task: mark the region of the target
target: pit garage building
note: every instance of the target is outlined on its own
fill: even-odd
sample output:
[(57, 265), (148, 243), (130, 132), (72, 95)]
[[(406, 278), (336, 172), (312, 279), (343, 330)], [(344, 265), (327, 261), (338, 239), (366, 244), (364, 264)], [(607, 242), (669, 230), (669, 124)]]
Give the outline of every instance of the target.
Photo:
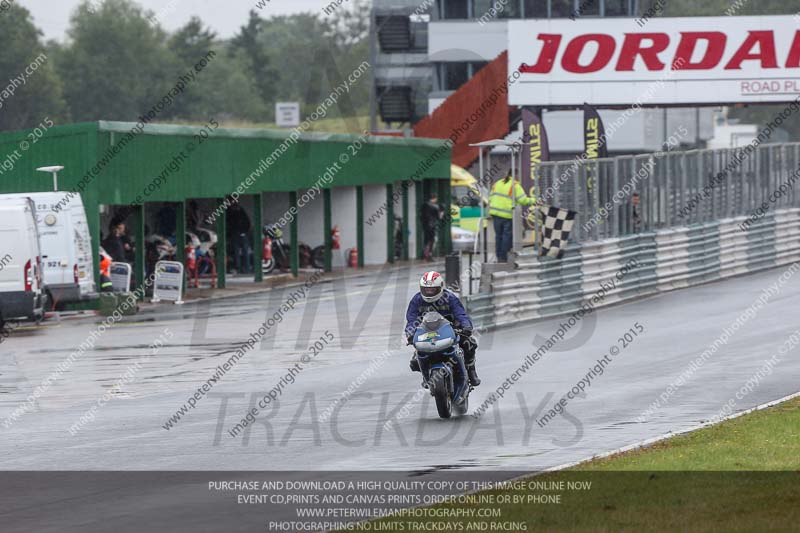
[[(298, 244), (326, 245), (326, 271), (339, 262), (333, 255), (356, 247), (359, 266), (394, 262), (396, 229), (402, 228), (402, 259), (419, 258), (422, 254), (422, 232), (419, 217), (421, 204), (434, 191), (443, 205), (450, 205), (450, 146), (439, 140), (342, 134), (302, 133), (298, 130), (230, 129), (215, 127), (215, 121), (205, 126), (148, 125), (101, 121), (26, 131), (0, 133), (0, 193), (53, 191), (52, 176), (35, 170), (40, 166), (63, 165), (57, 184), (67, 202), (71, 193), (80, 192), (86, 207), (96, 257), (110, 218), (122, 212), (127, 218), (128, 232), (135, 242), (134, 279), (145, 279), (144, 244), (146, 232), (164, 224), (164, 213), (174, 221), (178, 261), (184, 261), (186, 215), (202, 212), (202, 220), (217, 232), (217, 286), (226, 287), (226, 253), (226, 219), (224, 215), (233, 192), (252, 222), (255, 281), (261, 281), (262, 224), (284, 222), (283, 232), (291, 248), (291, 271), (298, 275)], [(448, 252), (451, 246), (449, 221), (440, 226), (440, 252)], [(333, 227), (340, 229), (341, 249), (331, 251)]]

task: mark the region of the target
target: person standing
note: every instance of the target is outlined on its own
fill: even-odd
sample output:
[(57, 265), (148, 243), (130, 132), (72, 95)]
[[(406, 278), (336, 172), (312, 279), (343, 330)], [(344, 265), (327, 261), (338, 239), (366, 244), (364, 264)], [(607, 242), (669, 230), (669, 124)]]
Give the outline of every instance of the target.
[(509, 250), (513, 247), (513, 220), (515, 203), (519, 205), (531, 206), (535, 204), (535, 198), (526, 196), (520, 183), (512, 179), (511, 172), (506, 177), (496, 182), (492, 187), (489, 200), (489, 215), (493, 220), (496, 243), (496, 254), (498, 262), (507, 262)]
[(103, 247), (114, 262), (124, 263), (128, 261), (128, 253), (133, 249), (125, 234), (126, 228), (124, 223), (115, 221), (109, 226), (109, 234), (102, 243)]
[(429, 261), (433, 261), (433, 250), (436, 238), (436, 234), (441, 220), (443, 216), (443, 212), (441, 207), (438, 203), (438, 198), (435, 193), (430, 195), (429, 200), (422, 206), (421, 215), (423, 228), (424, 238), (423, 259)]
[(252, 228), (250, 219), (243, 207), (235, 202), (227, 211), (228, 236), (231, 241), (231, 249), (233, 253), (235, 266), (238, 274), (243, 274), (252, 273), (250, 268), (251, 262), (252, 250), (250, 232)]

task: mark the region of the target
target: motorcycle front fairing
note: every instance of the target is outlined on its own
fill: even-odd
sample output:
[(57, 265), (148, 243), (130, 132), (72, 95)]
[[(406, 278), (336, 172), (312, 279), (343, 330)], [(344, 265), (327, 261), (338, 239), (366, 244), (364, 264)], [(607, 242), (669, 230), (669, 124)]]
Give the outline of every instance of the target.
[(466, 388), (467, 379), (466, 368), (462, 352), (458, 344), (458, 337), (451, 324), (445, 323), (435, 331), (429, 331), (421, 327), (417, 328), (414, 335), (413, 344), (417, 353), (417, 359), (420, 365), (420, 369), (426, 382), (430, 381), (430, 370), (438, 366), (444, 366), (448, 362), (453, 362), (455, 366), (455, 397), (460, 398)]

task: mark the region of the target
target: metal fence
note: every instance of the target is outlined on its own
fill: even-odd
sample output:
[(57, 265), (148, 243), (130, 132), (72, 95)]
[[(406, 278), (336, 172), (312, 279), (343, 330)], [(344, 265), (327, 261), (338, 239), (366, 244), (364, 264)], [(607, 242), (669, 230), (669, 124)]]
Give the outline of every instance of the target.
[[(789, 207), (800, 207), (800, 196), (793, 185), (800, 185), (800, 142), (730, 149), (678, 151), (592, 160), (541, 163), (539, 179), (539, 196), (544, 203), (574, 210), (579, 214), (570, 240), (589, 241), (622, 236), (670, 227), (684, 226), (739, 216), (757, 216), (759, 207), (766, 211)], [(634, 194), (638, 195), (638, 207), (634, 206)]]

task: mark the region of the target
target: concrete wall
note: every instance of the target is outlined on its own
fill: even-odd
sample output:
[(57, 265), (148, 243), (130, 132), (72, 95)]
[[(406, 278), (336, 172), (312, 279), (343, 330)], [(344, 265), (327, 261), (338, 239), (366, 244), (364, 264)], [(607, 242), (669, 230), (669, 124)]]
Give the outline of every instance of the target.
[(409, 219), (408, 223), (409, 229), (409, 258), (413, 259), (418, 257), (416, 253), (417, 248), (416, 229), (417, 223), (418, 207), (416, 203), (416, 183), (412, 183), (408, 190), (409, 202)]
[[(324, 203), (321, 191), (318, 195), (300, 207), (298, 211), (298, 234), (299, 242), (308, 245), (313, 249), (320, 245), (324, 244)], [(298, 192), (298, 202), (300, 202), (306, 190), (302, 190)]]
[[(341, 247), (340, 251), (333, 250), (333, 266), (340, 266), (340, 263), (345, 264), (347, 259), (344, 254), (350, 249), (357, 246), (356, 207), (356, 187), (340, 187), (332, 189), (331, 200), (332, 198), (332, 226), (338, 226), (340, 231)], [(336, 258), (337, 254), (341, 255), (343, 259)]]
[[(289, 193), (277, 192), (264, 192), (262, 199), (262, 219), (264, 225), (277, 223), (281, 218), (285, 216), (289, 208)], [(290, 227), (288, 224), (282, 228), (284, 241), (288, 244), (291, 238), (290, 231)]]
[(364, 215), (367, 220), (377, 212), (381, 215), (371, 224), (364, 224), (364, 238), (365, 250), (358, 253), (364, 253), (364, 265), (375, 264), (383, 264), (387, 262), (387, 224), (389, 220), (385, 209), (386, 199), (386, 187), (382, 185), (366, 185), (364, 189)]

